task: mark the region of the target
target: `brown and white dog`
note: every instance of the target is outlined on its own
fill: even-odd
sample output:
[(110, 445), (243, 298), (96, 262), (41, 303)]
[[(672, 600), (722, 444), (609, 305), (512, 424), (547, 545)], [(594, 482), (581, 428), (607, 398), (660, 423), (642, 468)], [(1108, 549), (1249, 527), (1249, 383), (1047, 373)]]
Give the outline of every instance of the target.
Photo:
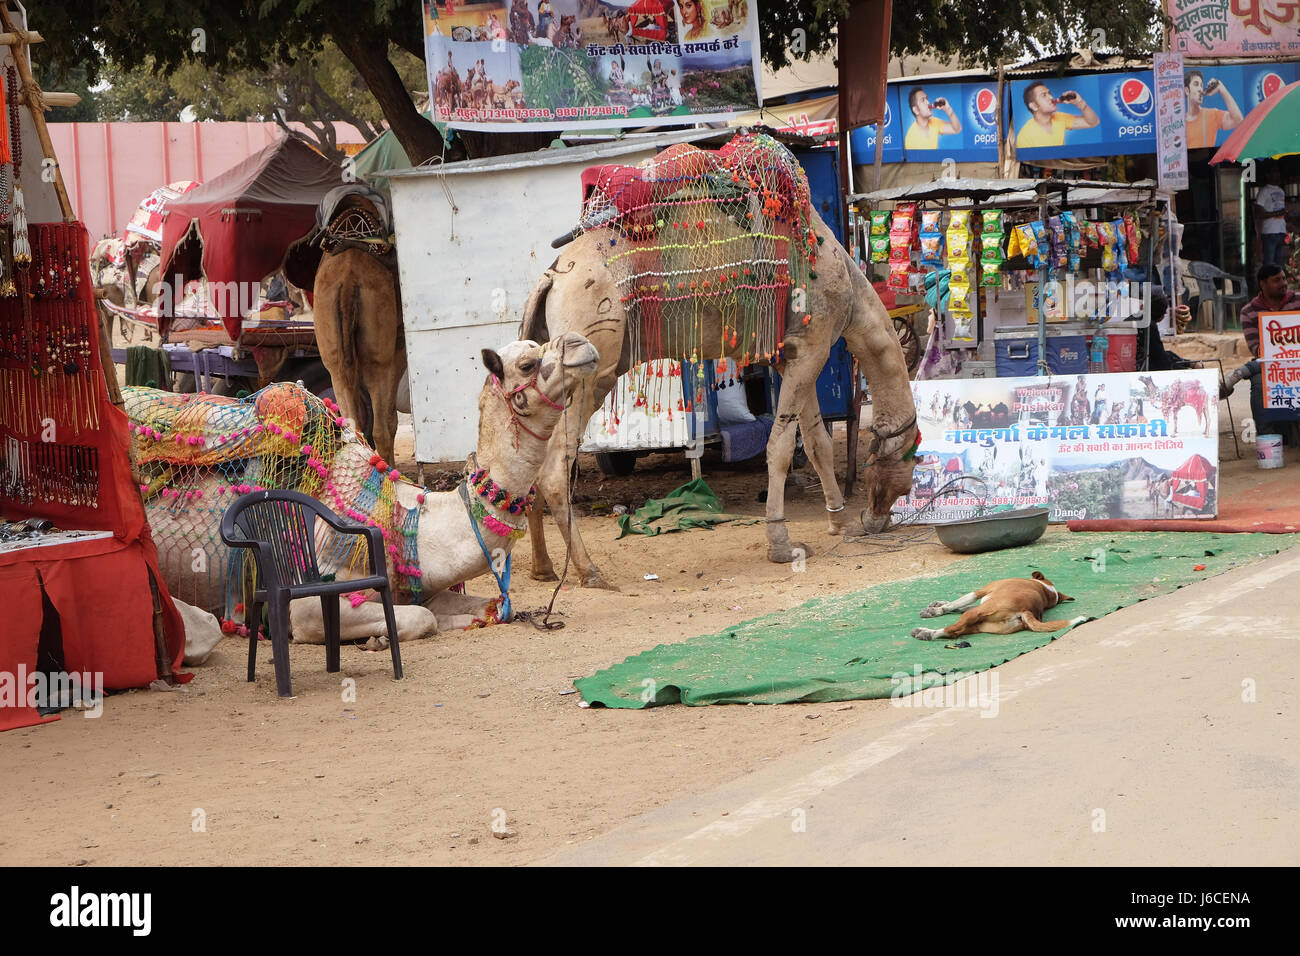
[(957, 637), (976, 632), (1008, 634), (1027, 629), (1039, 632), (1049, 632), (1086, 621), (1083, 616), (1068, 620), (1044, 621), (1040, 618), (1046, 610), (1073, 598), (1060, 593), (1041, 572), (1034, 571), (1031, 579), (1004, 579), (993, 582), (981, 589), (966, 594), (951, 602), (936, 601), (919, 613), (922, 618), (938, 617), (945, 614), (964, 612), (957, 622), (940, 629), (918, 627), (911, 632), (912, 637), (927, 641)]

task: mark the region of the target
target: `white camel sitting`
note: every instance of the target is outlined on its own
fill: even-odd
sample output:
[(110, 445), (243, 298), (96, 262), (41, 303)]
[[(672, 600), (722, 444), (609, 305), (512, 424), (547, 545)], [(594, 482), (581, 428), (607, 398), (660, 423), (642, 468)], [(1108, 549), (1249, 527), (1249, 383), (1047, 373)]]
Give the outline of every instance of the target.
[[(490, 375), (479, 396), (480, 423), (474, 474), (451, 492), (430, 492), (401, 478), (338, 416), (315, 414), (328, 406), (291, 384), (275, 385), (242, 402), (213, 396), (186, 396), (140, 388), (124, 389), (146, 500), (146, 508), (167, 586), (174, 597), (222, 616), (228, 610), (226, 581), (239, 570), (216, 532), (224, 509), (241, 493), (258, 488), (293, 487), (313, 495), (341, 515), (374, 523), (384, 532), (395, 596), (419, 602), (396, 606), (399, 636), (403, 641), (493, 618), (499, 598), (472, 597), (447, 590), (501, 566), (524, 529), (533, 485), (547, 453), (548, 441), (574, 395), (595, 373), (600, 357), (587, 338), (572, 332), (544, 346), (525, 340), (482, 355)], [(385, 631), (382, 606), (361, 594), (341, 603), (341, 633), (344, 640), (380, 635)], [(361, 575), (348, 569), (364, 555), (338, 545), (360, 539), (334, 535), (321, 524), (316, 527), (317, 552), (323, 572), (333, 566), (338, 580)], [(324, 643), (320, 601), (307, 597), (290, 604), (292, 638), (299, 643)], [(215, 408), (223, 412), (217, 429), (205, 424)]]

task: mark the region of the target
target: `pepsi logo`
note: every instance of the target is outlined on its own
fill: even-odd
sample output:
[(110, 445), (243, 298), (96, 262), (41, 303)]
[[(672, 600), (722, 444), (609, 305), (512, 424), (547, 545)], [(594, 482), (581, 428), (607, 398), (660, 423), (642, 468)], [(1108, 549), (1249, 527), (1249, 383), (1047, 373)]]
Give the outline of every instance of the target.
[(1256, 82), (1255, 95), (1256, 104), (1261, 103), (1281, 90), (1285, 84), (1281, 76), (1274, 72), (1267, 72)]
[(976, 90), (971, 96), (969, 104), (969, 114), (983, 131), (996, 131), (997, 109), (997, 103), (995, 91), (987, 86)]
[(1135, 122), (1149, 118), (1153, 112), (1154, 100), (1150, 87), (1143, 81), (1134, 76), (1123, 81), (1115, 90), (1115, 104), (1118, 112), (1129, 120)]
[(892, 124), (892, 113), (888, 101), (886, 100), (883, 126), (887, 130)]

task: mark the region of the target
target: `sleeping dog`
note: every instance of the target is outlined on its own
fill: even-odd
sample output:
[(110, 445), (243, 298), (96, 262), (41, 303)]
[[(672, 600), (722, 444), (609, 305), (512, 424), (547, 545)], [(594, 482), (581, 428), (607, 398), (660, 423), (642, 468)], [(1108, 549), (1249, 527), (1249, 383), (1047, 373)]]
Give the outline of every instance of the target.
[(924, 619), (951, 613), (964, 612), (957, 622), (940, 629), (918, 627), (910, 633), (915, 638), (927, 641), (957, 637), (976, 632), (1008, 634), (1027, 629), (1039, 632), (1049, 632), (1088, 620), (1083, 616), (1068, 620), (1042, 621), (1041, 616), (1047, 610), (1073, 598), (1060, 593), (1041, 572), (1034, 571), (1031, 579), (1004, 579), (996, 581), (979, 590), (970, 592), (951, 602), (934, 602), (919, 614)]

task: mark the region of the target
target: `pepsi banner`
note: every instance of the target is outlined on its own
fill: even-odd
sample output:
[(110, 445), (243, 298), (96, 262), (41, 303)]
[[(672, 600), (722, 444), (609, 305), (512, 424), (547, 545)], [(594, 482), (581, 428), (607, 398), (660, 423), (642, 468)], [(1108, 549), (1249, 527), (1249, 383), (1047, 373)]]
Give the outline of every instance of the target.
[(1256, 65), (1240, 65), (1188, 68), (1183, 73), (1187, 149), (1206, 149), (1220, 146), (1251, 111), (1266, 99), (1286, 85), (1300, 79), (1300, 63), (1264, 63)]
[(1024, 160), (1156, 152), (1154, 79), (1150, 70), (1133, 73), (1095, 74), (1011, 82), (1011, 96), (1017, 158)]
[[(882, 163), (898, 163), (904, 160), (902, 126), (900, 122), (898, 91), (897, 86), (891, 85), (886, 89)], [(854, 165), (873, 165), (876, 146), (877, 128), (875, 124), (853, 129), (850, 134), (850, 147)]]
[(998, 147), (996, 82), (926, 83), (918, 76), (918, 82), (893, 84), (897, 92), (903, 128), (903, 148), (907, 161), (941, 162), (945, 159), (964, 162), (996, 162)]

